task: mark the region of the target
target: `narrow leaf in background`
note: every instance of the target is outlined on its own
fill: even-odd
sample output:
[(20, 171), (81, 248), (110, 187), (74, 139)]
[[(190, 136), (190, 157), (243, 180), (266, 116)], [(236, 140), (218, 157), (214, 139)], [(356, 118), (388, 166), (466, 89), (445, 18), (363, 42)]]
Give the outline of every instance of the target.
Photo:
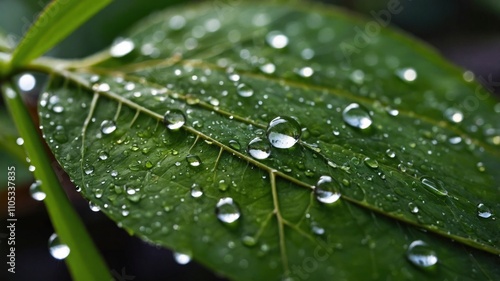
[(14, 52), (11, 62), (11, 68), (16, 68), (29, 62), (37, 58), (42, 55), (67, 36), (92, 16), (111, 2), (111, 0), (57, 0), (52, 2), (43, 10), (38, 18), (33, 24), (23, 38)]

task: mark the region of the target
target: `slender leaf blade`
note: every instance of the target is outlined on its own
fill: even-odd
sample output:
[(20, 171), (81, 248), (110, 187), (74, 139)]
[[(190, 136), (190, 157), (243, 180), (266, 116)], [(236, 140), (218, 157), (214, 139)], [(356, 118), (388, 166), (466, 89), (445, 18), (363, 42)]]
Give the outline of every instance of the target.
[[(366, 46), (356, 45), (356, 27), (363, 27), (367, 23), (333, 10), (265, 5), (254, 7), (243, 5), (222, 16), (204, 6), (157, 15), (138, 26), (129, 37), (109, 50), (114, 57), (93, 68), (64, 73), (77, 87), (64, 87), (65, 83), (55, 79), (43, 97), (41, 113), (45, 133), (57, 158), (90, 200), (101, 206), (104, 212), (128, 229), (147, 240), (192, 255), (199, 261), (232, 278), (243, 280), (293, 278), (380, 279), (454, 278), (459, 277), (493, 279), (500, 275), (495, 265), (499, 258), (485, 252), (498, 253), (498, 223), (494, 215), (486, 217), (480, 204), (494, 214), (498, 214), (499, 184), (498, 113), (494, 109), (496, 102), (476, 83), (463, 80), (461, 71), (446, 62), (432, 50), (392, 30), (382, 29)], [(301, 125), (302, 139), (290, 149), (271, 148), (271, 156), (265, 159), (252, 158), (246, 147), (256, 137), (266, 138), (266, 127), (276, 116), (294, 116)], [(439, 262), (430, 272), (411, 264), (405, 256), (406, 249), (416, 240), (424, 240), (438, 256)], [(321, 176), (329, 176), (340, 184), (341, 200), (329, 207), (317, 201), (313, 190)], [(238, 205), (242, 214), (235, 226), (226, 226), (216, 218), (216, 206), (220, 199), (230, 196)], [(366, 131), (353, 127), (342, 113), (353, 104), (359, 104), (372, 122)], [(173, 110), (183, 111), (187, 122), (178, 132), (164, 128), (163, 113)], [(193, 188), (203, 188), (203, 196), (192, 196)], [(474, 98), (475, 109), (468, 108), (466, 101)], [(357, 52), (346, 52), (345, 44), (356, 48)], [(65, 135), (62, 141), (57, 141), (56, 133)], [(115, 52), (125, 46), (128, 52)], [(473, 246), (475, 250), (455, 243)]]
[(15, 68), (26, 64), (42, 55), (53, 47), (86, 21), (93, 15), (98, 12), (111, 2), (111, 0), (55, 0), (50, 3), (42, 12), (27, 32), (15, 50), (11, 62), (11, 67)]

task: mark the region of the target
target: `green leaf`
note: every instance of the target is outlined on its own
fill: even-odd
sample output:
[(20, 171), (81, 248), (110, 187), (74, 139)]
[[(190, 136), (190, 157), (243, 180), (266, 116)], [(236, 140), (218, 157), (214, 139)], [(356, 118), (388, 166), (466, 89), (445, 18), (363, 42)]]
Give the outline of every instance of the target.
[[(75, 182), (83, 195), (124, 228), (146, 240), (188, 255), (225, 276), (241, 280), (276, 280), (282, 278), (321, 280), (483, 279), (494, 280), (500, 277), (497, 256), (500, 252), (497, 215), (500, 211), (500, 141), (499, 106), (482, 87), (427, 47), (374, 21), (367, 22), (326, 7), (308, 8), (297, 6), (239, 4), (214, 9), (211, 3), (201, 6), (162, 13), (148, 19), (98, 57), (103, 59), (99, 65), (82, 67), (61, 73), (62, 79), (53, 79), (41, 100), (40, 115), (45, 136), (57, 159)], [(335, 188), (342, 197), (332, 204), (324, 203), (335, 199)], [(408, 255), (414, 245), (422, 255)]]
[[(44, 200), (49, 216), (60, 241), (69, 247), (70, 253), (65, 259), (74, 280), (110, 280), (111, 276), (102, 258), (97, 251), (90, 237), (86, 231), (85, 227), (72, 207), (61, 186), (55, 173), (51, 168), (51, 163), (42, 142), (20, 95), (11, 85), (7, 82), (1, 85), (2, 96), (16, 126), (20, 136), (24, 141), (23, 145), (30, 160), (30, 164), (36, 169), (33, 172), (35, 178), (41, 182), (41, 187), (46, 196)], [(9, 185), (8, 183), (9, 199), (13, 188), (15, 193), (16, 186), (12, 187), (11, 182), (15, 184), (18, 182), (17, 172), (18, 168), (11, 164), (8, 169)]]
[(11, 67), (15, 68), (26, 64), (42, 55), (53, 47), (92, 16), (111, 2), (111, 0), (55, 0), (50, 3), (41, 13), (25, 35), (14, 52), (11, 62)]

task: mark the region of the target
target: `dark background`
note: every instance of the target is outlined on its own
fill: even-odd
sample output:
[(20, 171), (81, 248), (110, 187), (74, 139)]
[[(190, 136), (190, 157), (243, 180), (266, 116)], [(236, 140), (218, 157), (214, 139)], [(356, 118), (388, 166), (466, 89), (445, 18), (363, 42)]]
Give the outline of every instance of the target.
[[(393, 16), (391, 24), (412, 34), (438, 49), (444, 56), (458, 65), (475, 73), (476, 77), (482, 77), (490, 90), (499, 93), (500, 87), (495, 87), (493, 83), (500, 82), (500, 0), (399, 0), (404, 10), (399, 14)], [(170, 251), (146, 244), (137, 238), (131, 237), (101, 213), (95, 213), (89, 210), (88, 204), (73, 188), (66, 177), (63, 181), (68, 195), (79, 213), (86, 226), (117, 280), (220, 280), (212, 272), (193, 262), (183, 266), (175, 262)], [(24, 183), (18, 185), (16, 193), (16, 213), (18, 220), (16, 231), (16, 275), (6, 273), (6, 248), (5, 229), (6, 208), (0, 209), (0, 219), (2, 223), (0, 230), (0, 280), (71, 280), (64, 262), (53, 259), (48, 252), (47, 241), (53, 230), (43, 203), (32, 200), (27, 190), (32, 179), (24, 177)], [(182, 2), (181, 0), (167, 1), (141, 0), (142, 1), (120, 0), (113, 3), (51, 51), (48, 55), (66, 58), (79, 58), (93, 53), (107, 46), (119, 35), (141, 18), (153, 11)], [(0, 29), (9, 34), (11, 39), (18, 40), (42, 8), (49, 1), (38, 1), (0, 0)], [(370, 19), (370, 11), (379, 11), (386, 8), (390, 0), (324, 1), (333, 3), (365, 15)], [(218, 5), (237, 5), (241, 0), (208, 0)], [(5, 192), (0, 192), (1, 205), (5, 207), (6, 197)], [(36, 101), (36, 92), (31, 97), (31, 106), (35, 111)], [(3, 168), (7, 158), (0, 159)], [(1, 103), (0, 110), (6, 110)]]

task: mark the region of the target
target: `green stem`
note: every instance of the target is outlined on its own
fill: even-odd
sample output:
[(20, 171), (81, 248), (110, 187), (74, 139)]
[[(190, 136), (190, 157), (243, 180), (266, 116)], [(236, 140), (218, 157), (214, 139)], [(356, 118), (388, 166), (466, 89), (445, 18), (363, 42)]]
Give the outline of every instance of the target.
[(62, 188), (55, 173), (51, 168), (51, 163), (40, 138), (20, 95), (9, 83), (4, 83), (1, 88), (5, 102), (16, 125), (20, 136), (24, 139), (24, 146), (27, 154), (31, 160), (31, 164), (36, 167), (34, 174), (37, 179), (42, 181), (42, 189), (46, 194), (44, 201), (49, 215), (56, 232), (63, 243), (69, 246), (70, 250), (70, 254), (65, 260), (73, 279), (78, 281), (95, 280), (104, 280), (108, 281), (113, 279), (104, 261), (100, 255), (85, 228), (82, 222), (73, 208)]

